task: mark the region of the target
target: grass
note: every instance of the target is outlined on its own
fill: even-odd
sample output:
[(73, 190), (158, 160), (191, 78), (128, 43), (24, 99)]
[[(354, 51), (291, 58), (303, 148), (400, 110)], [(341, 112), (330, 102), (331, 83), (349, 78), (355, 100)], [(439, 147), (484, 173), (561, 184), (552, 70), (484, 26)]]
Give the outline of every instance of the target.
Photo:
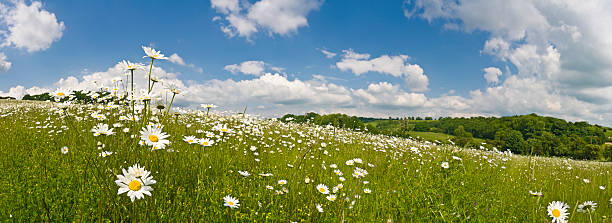
[[(10, 101), (0, 101), (0, 219), (17, 222), (33, 221), (74, 222), (117, 221), (150, 222), (435, 222), (550, 222), (546, 208), (549, 203), (558, 200), (569, 204), (570, 222), (589, 222), (589, 214), (576, 211), (577, 205), (589, 200), (599, 204), (591, 214), (592, 222), (603, 222), (611, 217), (612, 180), (610, 163), (576, 161), (565, 159), (517, 156), (506, 153), (465, 149), (452, 146), (302, 124), (286, 124), (273, 120), (257, 119), (248, 115), (225, 115), (194, 111), (175, 116), (154, 115), (151, 122), (164, 124), (163, 132), (169, 134), (170, 146), (154, 151), (150, 146), (139, 146), (140, 130), (147, 122), (121, 121), (120, 117), (131, 113), (128, 108), (117, 106), (61, 106), (53, 103)], [(133, 164), (144, 166), (158, 183), (152, 184), (152, 195), (133, 201), (125, 194), (117, 194), (116, 176)], [(99, 123), (116, 125), (113, 136), (94, 136), (90, 130)], [(320, 183), (331, 189), (341, 183), (343, 187), (335, 193), (337, 200), (330, 201), (315, 188)], [(214, 139), (214, 144), (208, 147), (183, 141), (183, 136)], [(223, 197), (228, 195), (238, 198), (240, 206), (234, 209), (224, 206)], [(225, 124), (234, 133), (221, 133), (212, 127)], [(367, 175), (357, 178), (352, 175), (357, 168), (367, 170)], [(440, 138), (444, 135), (424, 133), (422, 137)], [(529, 190), (542, 192), (544, 196), (530, 196)], [(96, 119), (91, 114), (104, 114), (106, 119)], [(237, 171), (248, 171), (251, 176), (243, 177)], [(100, 157), (102, 151), (113, 152), (110, 156)], [(63, 146), (70, 148), (67, 154), (60, 152)], [(440, 167), (443, 162), (449, 162), (449, 169)], [(316, 204), (322, 205), (323, 212), (317, 211)], [(278, 180), (286, 180), (288, 184), (280, 185)], [(212, 133), (214, 137), (205, 137), (206, 132)], [(342, 173), (343, 181), (334, 169)]]

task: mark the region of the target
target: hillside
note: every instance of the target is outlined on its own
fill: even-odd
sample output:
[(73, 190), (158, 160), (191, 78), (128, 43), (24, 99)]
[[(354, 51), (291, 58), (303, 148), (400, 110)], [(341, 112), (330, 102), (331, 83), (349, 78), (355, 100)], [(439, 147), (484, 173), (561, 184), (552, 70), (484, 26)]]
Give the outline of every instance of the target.
[(556, 118), (539, 116), (535, 114), (517, 116), (499, 117), (447, 118), (441, 117), (435, 120), (431, 117), (419, 118), (411, 117), (404, 119), (380, 119), (349, 116), (341, 114), (319, 115), (315, 113), (309, 113), (305, 115), (287, 115), (280, 119), (290, 118), (294, 122), (309, 122), (322, 125), (330, 125), (357, 130), (365, 129), (369, 132), (401, 137), (415, 137), (419, 136), (426, 140), (436, 140), (447, 143), (449, 139), (460, 146), (475, 148), (485, 147), (489, 149), (496, 148), (502, 150), (509, 150), (516, 154), (564, 157), (589, 160), (612, 160), (612, 147), (604, 144), (610, 140), (611, 132), (609, 128), (590, 124), (586, 122), (569, 122)]

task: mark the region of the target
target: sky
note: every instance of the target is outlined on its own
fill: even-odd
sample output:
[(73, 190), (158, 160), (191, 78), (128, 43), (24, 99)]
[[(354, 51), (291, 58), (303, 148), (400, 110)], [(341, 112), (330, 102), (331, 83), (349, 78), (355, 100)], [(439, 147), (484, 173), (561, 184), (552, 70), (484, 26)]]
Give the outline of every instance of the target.
[[(60, 0), (38, 1), (0, 0), (0, 95), (20, 98), (24, 95), (54, 91), (58, 88), (77, 90), (92, 90), (127, 83), (126, 72), (118, 63), (124, 59), (149, 66), (150, 60), (144, 57), (143, 46), (156, 48), (169, 59), (154, 61), (153, 75), (163, 80), (154, 90), (164, 96), (166, 86), (177, 86), (181, 91), (176, 100), (176, 105), (194, 108), (207, 102), (219, 105), (222, 110), (242, 110), (246, 105), (250, 113), (276, 117), (288, 113), (300, 114), (312, 111), (320, 113), (344, 113), (357, 116), (382, 117), (430, 116), (435, 117), (508, 116), (534, 113), (576, 121), (612, 126), (612, 29), (612, 1), (537, 0), (411, 0), (379, 1), (268, 0), (154, 1), (69, 1)], [(136, 86), (145, 88), (148, 69), (136, 71)], [(116, 77), (124, 81), (113, 82)]]

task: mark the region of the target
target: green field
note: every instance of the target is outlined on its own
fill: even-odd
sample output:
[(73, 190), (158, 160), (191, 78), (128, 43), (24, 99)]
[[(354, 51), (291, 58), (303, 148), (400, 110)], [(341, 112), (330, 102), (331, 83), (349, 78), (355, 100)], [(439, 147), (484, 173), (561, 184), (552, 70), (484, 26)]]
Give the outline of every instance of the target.
[[(111, 105), (63, 105), (41, 102), (0, 101), (0, 220), (12, 222), (106, 222), (110, 221), (155, 222), (512, 222), (551, 222), (547, 207), (553, 200), (568, 203), (569, 222), (609, 222), (612, 217), (612, 163), (576, 161), (565, 159), (519, 156), (506, 153), (465, 149), (452, 146), (305, 124), (283, 123), (275, 120), (257, 119), (247, 115), (221, 115), (216, 112), (188, 111), (175, 115), (157, 114), (134, 121), (126, 118), (132, 113), (127, 107)], [(140, 145), (142, 128), (147, 126), (169, 135), (144, 136), (157, 146)], [(136, 164), (142, 166), (156, 182), (152, 183), (141, 174), (121, 171)], [(100, 124), (107, 124), (114, 133), (96, 135), (91, 129)], [(444, 140), (449, 136), (443, 134), (414, 132), (425, 139)], [(146, 185), (152, 188), (151, 194), (132, 201), (128, 195), (146, 190)], [(593, 211), (580, 212), (578, 205), (588, 201), (598, 203)], [(184, 141), (186, 136), (192, 136), (208, 145)], [(123, 186), (117, 185), (118, 175), (129, 177)], [(228, 195), (237, 199), (239, 206), (223, 199)], [(540, 191), (543, 196), (532, 196), (529, 191)], [(169, 140), (169, 145), (160, 144), (164, 139)], [(119, 194), (121, 187), (130, 192)], [(322, 193), (318, 185), (328, 187)]]

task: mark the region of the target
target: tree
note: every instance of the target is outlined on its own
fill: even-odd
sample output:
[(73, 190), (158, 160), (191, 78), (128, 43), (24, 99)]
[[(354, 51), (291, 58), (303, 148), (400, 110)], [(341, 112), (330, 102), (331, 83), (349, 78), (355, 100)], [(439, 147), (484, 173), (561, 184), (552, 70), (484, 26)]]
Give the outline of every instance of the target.
[(498, 145), (504, 150), (509, 150), (514, 153), (521, 154), (529, 154), (528, 147), (523, 138), (521, 132), (515, 130), (507, 129), (503, 129), (498, 131), (497, 131), (495, 135), (495, 139)]
[(464, 127), (461, 125), (454, 130), (454, 133), (455, 137), (453, 138), (453, 142), (458, 145), (463, 147), (464, 146), (465, 146), (472, 142), (473, 136), (472, 138), (472, 134), (464, 130)]

